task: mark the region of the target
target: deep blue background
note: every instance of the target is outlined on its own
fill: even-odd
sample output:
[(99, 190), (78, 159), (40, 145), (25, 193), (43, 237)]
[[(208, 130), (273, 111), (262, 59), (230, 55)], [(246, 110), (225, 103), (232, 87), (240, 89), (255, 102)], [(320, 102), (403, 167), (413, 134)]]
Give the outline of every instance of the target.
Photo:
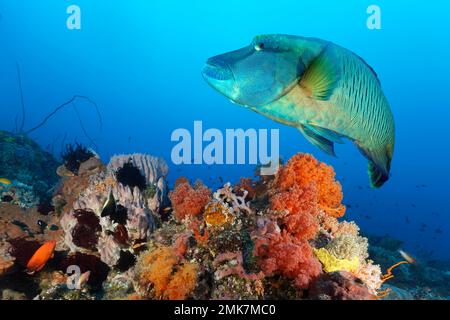
[[(280, 128), (281, 155), (286, 159), (298, 151), (313, 153), (317, 158), (333, 165), (344, 188), (345, 202), (352, 205), (346, 219), (355, 219), (365, 232), (394, 235), (405, 241), (405, 249), (416, 255), (450, 258), (448, 247), (450, 243), (450, 188), (448, 126), (450, 111), (450, 35), (448, 23), (449, 1), (374, 0), (330, 1), (182, 1), (46, 0), (0, 0), (0, 129), (12, 130), (20, 104), (15, 62), (20, 63), (26, 109), (26, 128), (31, 127), (54, 108), (75, 94), (87, 95), (97, 102), (102, 112), (104, 124), (101, 132), (93, 107), (81, 100), (77, 105), (88, 133), (94, 137), (100, 153), (106, 161), (113, 153), (144, 152), (162, 156), (170, 163), (171, 132), (180, 127), (191, 129), (195, 120), (202, 120), (206, 128)], [(232, 104), (207, 86), (199, 74), (204, 62), (210, 56), (247, 45), (254, 36), (262, 33), (283, 33), (324, 38), (346, 47), (360, 55), (376, 70), (392, 107), (396, 122), (397, 140), (390, 181), (380, 190), (369, 189), (365, 161), (353, 145), (337, 146), (338, 160), (329, 157), (313, 147), (293, 128), (282, 126), (254, 113)], [(45, 147), (53, 144), (55, 154), (59, 153), (62, 137), (67, 134), (67, 142), (76, 140), (87, 143), (73, 109), (68, 108), (31, 136)], [(181, 175), (202, 179), (210, 186), (217, 186), (220, 179), (235, 181), (241, 176), (252, 176), (251, 166), (185, 166), (178, 168), (171, 165), (170, 181)], [(67, 30), (66, 25), (66, 8), (71, 4), (80, 5), (82, 12), (82, 30)], [(366, 8), (372, 3), (382, 8), (382, 30), (367, 30), (366, 25)], [(444, 233), (435, 233), (438, 228)]]

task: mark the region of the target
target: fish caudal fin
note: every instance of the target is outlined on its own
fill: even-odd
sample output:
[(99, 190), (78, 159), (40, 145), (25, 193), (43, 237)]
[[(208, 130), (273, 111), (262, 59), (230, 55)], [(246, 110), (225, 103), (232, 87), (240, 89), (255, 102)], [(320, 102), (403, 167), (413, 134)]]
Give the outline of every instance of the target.
[(389, 174), (391, 161), (392, 157), (390, 153), (384, 148), (379, 150), (373, 150), (365, 149), (357, 144), (359, 149), (362, 153), (369, 161), (368, 168), (368, 172), (370, 180), (372, 187), (377, 188), (381, 187), (389, 178)]
[(374, 188), (380, 188), (389, 178), (389, 174), (379, 168), (376, 164), (371, 161), (369, 161), (368, 167), (368, 171), (370, 179), (371, 185)]

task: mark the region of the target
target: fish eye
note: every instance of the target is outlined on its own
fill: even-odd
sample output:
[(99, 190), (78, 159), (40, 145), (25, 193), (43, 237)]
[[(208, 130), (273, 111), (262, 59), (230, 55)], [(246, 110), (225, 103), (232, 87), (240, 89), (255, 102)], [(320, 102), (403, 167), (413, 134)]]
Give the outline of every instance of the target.
[(257, 51), (261, 51), (264, 47), (264, 43), (257, 43), (256, 45), (255, 43), (254, 49)]

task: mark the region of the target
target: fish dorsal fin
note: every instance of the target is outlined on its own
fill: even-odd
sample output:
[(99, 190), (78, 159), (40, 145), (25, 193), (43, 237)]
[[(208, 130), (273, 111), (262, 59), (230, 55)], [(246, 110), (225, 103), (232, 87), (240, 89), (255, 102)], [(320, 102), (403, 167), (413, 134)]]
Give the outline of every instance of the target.
[(310, 143), (316, 146), (326, 153), (332, 156), (336, 156), (334, 150), (334, 143), (328, 139), (321, 135), (317, 133), (308, 126), (303, 125), (299, 125), (298, 129)]
[(318, 100), (327, 100), (330, 98), (340, 79), (340, 74), (339, 65), (334, 54), (330, 51), (330, 43), (309, 65), (302, 76), (299, 83), (300, 86), (308, 91), (311, 97)]

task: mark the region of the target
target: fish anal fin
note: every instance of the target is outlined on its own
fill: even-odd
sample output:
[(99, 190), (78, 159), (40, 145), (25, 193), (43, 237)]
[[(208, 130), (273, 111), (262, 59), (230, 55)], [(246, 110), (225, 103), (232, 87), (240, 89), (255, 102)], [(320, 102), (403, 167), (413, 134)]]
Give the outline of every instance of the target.
[(330, 98), (340, 79), (340, 73), (339, 66), (330, 49), (330, 46), (327, 46), (309, 65), (300, 79), (299, 85), (307, 91), (312, 98), (319, 100), (327, 100)]
[(334, 151), (334, 143), (328, 139), (320, 135), (313, 131), (307, 126), (302, 125), (298, 127), (298, 129), (308, 141), (312, 144), (316, 146), (326, 153), (330, 155), (335, 157), (336, 155)]
[(310, 123), (302, 125), (308, 128), (308, 129), (316, 134), (321, 136), (335, 143), (343, 144), (345, 142), (341, 139), (346, 137), (346, 136), (335, 131)]

